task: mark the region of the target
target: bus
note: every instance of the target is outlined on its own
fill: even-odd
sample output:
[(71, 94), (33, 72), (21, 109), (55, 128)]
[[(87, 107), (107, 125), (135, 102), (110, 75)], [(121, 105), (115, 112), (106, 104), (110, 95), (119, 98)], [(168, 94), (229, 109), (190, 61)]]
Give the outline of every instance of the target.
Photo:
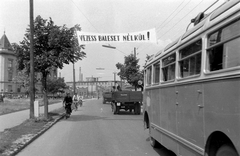
[(193, 21), (195, 25), (176, 40), (168, 45), (162, 50), (153, 55), (146, 63), (144, 67), (143, 116), (144, 125), (149, 131), (150, 144), (155, 147), (159, 144), (174, 152), (177, 156), (239, 156), (240, 152), (240, 0), (228, 0), (208, 14), (200, 13)]

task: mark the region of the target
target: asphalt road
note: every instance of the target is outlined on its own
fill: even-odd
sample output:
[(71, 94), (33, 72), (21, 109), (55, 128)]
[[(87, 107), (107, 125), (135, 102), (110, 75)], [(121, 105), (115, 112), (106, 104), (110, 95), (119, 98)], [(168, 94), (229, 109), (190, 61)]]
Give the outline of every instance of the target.
[(136, 115), (129, 113), (123, 112), (119, 115), (112, 115), (110, 104), (103, 104), (101, 99), (97, 100), (93, 100), (84, 101), (83, 107), (79, 108), (78, 111), (74, 111), (69, 119), (62, 119), (56, 124), (41, 136), (20, 152), (17, 156), (89, 156), (160, 156), (172, 156), (165, 148), (157, 149), (152, 148), (149, 143), (148, 132), (143, 127), (142, 115)]

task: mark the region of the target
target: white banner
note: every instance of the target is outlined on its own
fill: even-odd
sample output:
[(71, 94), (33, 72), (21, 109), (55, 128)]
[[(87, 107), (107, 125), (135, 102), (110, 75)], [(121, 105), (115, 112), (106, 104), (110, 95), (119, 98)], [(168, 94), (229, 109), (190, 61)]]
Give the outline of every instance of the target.
[(78, 40), (80, 45), (82, 44), (97, 43), (101, 43), (126, 42), (152, 42), (156, 43), (156, 35), (155, 28), (153, 29), (147, 30), (139, 32), (126, 33), (112, 34), (107, 34), (93, 33), (77, 31)]

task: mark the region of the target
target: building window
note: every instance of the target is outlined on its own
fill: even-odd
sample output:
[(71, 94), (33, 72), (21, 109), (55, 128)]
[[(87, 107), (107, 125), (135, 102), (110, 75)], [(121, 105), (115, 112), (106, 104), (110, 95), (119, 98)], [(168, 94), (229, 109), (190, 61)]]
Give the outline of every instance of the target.
[(12, 81), (13, 79), (13, 59), (8, 59), (8, 81)]
[(197, 41), (184, 48), (179, 51), (180, 57), (179, 65), (180, 67), (180, 73), (182, 78), (194, 75), (199, 74), (201, 70), (201, 59), (202, 41), (200, 40)]
[(162, 60), (162, 67), (163, 81), (165, 81), (174, 80), (175, 78), (175, 71), (176, 57), (176, 53), (173, 53), (175, 54), (170, 54), (172, 55), (168, 56)]
[(209, 35), (208, 40), (208, 47), (207, 51), (208, 61), (208, 70), (210, 71), (214, 71), (235, 67), (240, 66), (240, 51), (239, 53), (240, 45), (240, 20), (238, 20), (223, 28), (222, 28), (215, 32)]
[(12, 85), (8, 85), (8, 92), (13, 92), (12, 87)]

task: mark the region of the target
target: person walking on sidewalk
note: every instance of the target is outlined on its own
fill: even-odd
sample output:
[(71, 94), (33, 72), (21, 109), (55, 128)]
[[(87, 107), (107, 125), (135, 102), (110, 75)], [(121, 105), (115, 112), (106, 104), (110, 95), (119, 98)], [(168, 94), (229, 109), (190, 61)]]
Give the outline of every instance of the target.
[(67, 93), (65, 97), (64, 98), (63, 103), (63, 107), (65, 107), (66, 113), (66, 119), (69, 118), (72, 111), (71, 106), (73, 101), (71, 95), (70, 97), (70, 93)]

